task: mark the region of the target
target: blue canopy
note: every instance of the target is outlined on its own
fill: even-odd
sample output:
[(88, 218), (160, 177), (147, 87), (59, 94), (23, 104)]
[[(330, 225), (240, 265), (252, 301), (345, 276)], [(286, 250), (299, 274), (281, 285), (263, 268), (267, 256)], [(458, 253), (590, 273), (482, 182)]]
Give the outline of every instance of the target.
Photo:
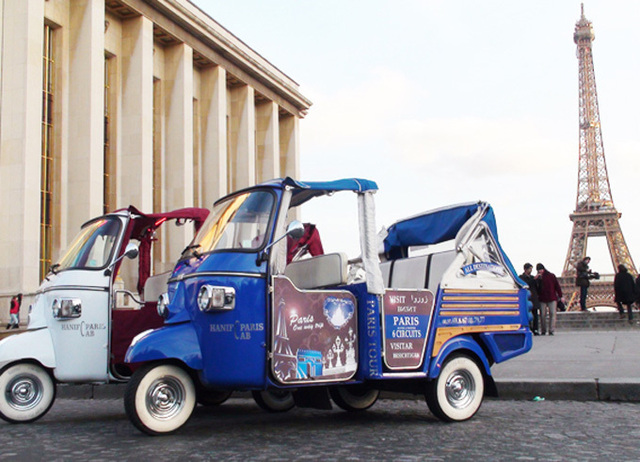
[(431, 245), (454, 239), (458, 232), (467, 221), (483, 206), (487, 206), (487, 213), (484, 218), (497, 240), (497, 231), (495, 227), (495, 219), (492, 209), (488, 204), (481, 202), (458, 205), (431, 211), (406, 219), (397, 222), (388, 229), (388, 234), (384, 241), (385, 252), (389, 253), (412, 246)]
[(373, 181), (365, 179), (355, 178), (350, 178), (321, 182), (316, 181), (312, 182), (303, 182), (287, 177), (282, 180), (282, 184), (293, 187), (309, 190), (315, 190), (331, 192), (334, 191), (351, 191), (362, 192), (370, 190), (377, 190), (378, 188), (377, 184)]
[(384, 251), (392, 259), (407, 256), (407, 249), (412, 246), (431, 245), (453, 240), (462, 227), (479, 209), (484, 208), (485, 212), (482, 219), (486, 224), (494, 237), (508, 269), (518, 283), (525, 284), (518, 277), (513, 266), (499, 243), (496, 221), (494, 211), (487, 202), (475, 202), (438, 209), (406, 219), (397, 222), (387, 229), (388, 234), (384, 241)]
[(374, 181), (356, 178), (350, 178), (324, 182), (302, 182), (288, 177), (281, 180), (276, 180), (284, 186), (288, 186), (294, 188), (292, 197), (291, 206), (297, 206), (309, 200), (314, 197), (323, 195), (339, 191), (352, 191), (357, 192), (374, 191), (378, 189), (377, 185)]

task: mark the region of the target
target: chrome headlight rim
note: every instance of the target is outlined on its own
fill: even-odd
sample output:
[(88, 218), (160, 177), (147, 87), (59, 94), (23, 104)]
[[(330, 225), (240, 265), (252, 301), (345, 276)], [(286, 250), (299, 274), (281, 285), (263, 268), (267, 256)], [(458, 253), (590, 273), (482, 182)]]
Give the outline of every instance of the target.
[(58, 298), (55, 298), (52, 303), (51, 308), (52, 315), (54, 319), (72, 319), (81, 317), (82, 313), (82, 300), (78, 298), (71, 298), (62, 297)]
[(200, 311), (207, 311), (210, 309), (211, 301), (212, 297), (213, 287), (208, 285), (205, 285), (200, 288), (197, 299), (197, 305)]
[(197, 305), (200, 311), (205, 312), (234, 310), (235, 306), (235, 289), (231, 287), (207, 285), (203, 285), (198, 292)]

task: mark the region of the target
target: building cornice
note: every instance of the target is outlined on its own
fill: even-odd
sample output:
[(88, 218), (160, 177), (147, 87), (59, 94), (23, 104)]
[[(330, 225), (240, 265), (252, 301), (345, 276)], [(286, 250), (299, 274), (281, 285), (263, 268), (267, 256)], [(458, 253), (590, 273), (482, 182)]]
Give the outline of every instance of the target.
[[(209, 16), (194, 4), (187, 0), (141, 0), (186, 30), (190, 34), (200, 40), (240, 69), (278, 94), (297, 108), (299, 116), (304, 116), (312, 103), (299, 92), (297, 83)], [(123, 3), (136, 3), (129, 0), (123, 0)]]

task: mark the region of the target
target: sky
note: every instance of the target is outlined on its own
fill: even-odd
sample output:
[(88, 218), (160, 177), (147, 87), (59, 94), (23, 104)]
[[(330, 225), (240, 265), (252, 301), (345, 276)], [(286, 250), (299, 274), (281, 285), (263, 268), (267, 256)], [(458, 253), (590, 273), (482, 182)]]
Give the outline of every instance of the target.
[[(360, 177), (375, 180), (380, 188), (376, 196), (377, 227), (388, 226), (397, 220), (432, 208), (483, 199), (494, 206), (501, 244), (518, 271), (525, 262), (542, 263), (558, 276), (562, 271), (573, 227), (568, 215), (575, 210), (578, 166), (578, 64), (572, 32), (580, 16), (580, 0), (453, 0), (233, 0), (192, 0), (196, 5), (299, 84), (301, 93), (314, 103), (300, 125), (301, 180), (328, 180), (346, 177)], [(620, 224), (632, 257), (640, 265), (640, 208), (634, 194), (640, 176), (640, 2), (633, 0), (585, 0), (585, 15), (594, 25), (593, 53), (605, 153), (614, 204), (622, 216)], [(327, 249), (341, 244), (341, 229), (355, 226), (355, 204), (345, 210), (324, 205), (302, 219), (330, 218), (344, 225), (320, 230)], [(587, 244), (593, 270), (606, 274), (614, 272), (604, 238), (591, 238)]]

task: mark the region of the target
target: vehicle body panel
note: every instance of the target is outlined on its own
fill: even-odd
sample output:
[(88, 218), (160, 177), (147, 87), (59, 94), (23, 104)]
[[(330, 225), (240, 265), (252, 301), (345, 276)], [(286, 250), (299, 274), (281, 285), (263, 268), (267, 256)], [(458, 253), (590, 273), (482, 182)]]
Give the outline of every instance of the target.
[(197, 335), (193, 323), (188, 323), (174, 324), (157, 329), (143, 332), (134, 338), (129, 348), (125, 357), (125, 361), (129, 362), (130, 357), (135, 357), (137, 362), (155, 361), (166, 359), (178, 359), (191, 368), (197, 370), (202, 369), (202, 357)]
[(38, 362), (47, 368), (51, 369), (55, 367), (56, 361), (54, 349), (49, 329), (44, 328), (30, 330), (18, 335), (14, 335), (6, 337), (0, 341), (0, 370), (2, 370), (5, 366), (18, 360), (26, 360)]

